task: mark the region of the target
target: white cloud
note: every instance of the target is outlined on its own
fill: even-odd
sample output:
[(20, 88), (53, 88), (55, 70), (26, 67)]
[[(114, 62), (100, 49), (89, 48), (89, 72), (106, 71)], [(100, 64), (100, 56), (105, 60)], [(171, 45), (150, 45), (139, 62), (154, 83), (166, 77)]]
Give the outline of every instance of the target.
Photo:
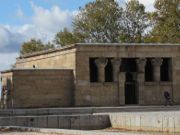
[[(0, 53), (0, 71), (3, 71), (8, 69), (15, 63), (15, 59), (18, 55), (18, 53)], [(0, 95), (1, 93), (1, 80), (0, 82)]]
[(8, 68), (12, 66), (10, 65), (13, 65), (15, 63), (16, 57), (20, 54), (16, 53), (0, 53), (0, 71), (6, 70)]
[(1, 25), (0, 26), (0, 53), (11, 52), (17, 52), (19, 49), (20, 45), (24, 40), (25, 39), (24, 35), (16, 31), (13, 31), (13, 30), (10, 26), (6, 25), (7, 26)]
[(154, 9), (154, 4), (155, 0), (139, 0), (140, 2), (141, 3), (145, 5), (146, 6), (146, 10), (149, 11), (153, 11)]
[(9, 33), (8, 30), (3, 27), (0, 27), (0, 48), (6, 46), (8, 43), (9, 42), (8, 37)]
[(19, 50), (22, 43), (32, 38), (40, 39), (44, 42), (50, 41), (53, 40), (54, 36), (57, 32), (61, 30), (65, 27), (70, 27), (72, 19), (74, 12), (72, 12), (65, 10), (61, 10), (58, 6), (54, 6), (50, 9), (46, 9), (42, 7), (38, 6), (33, 3), (31, 3), (33, 14), (31, 17), (26, 16), (22, 10), (18, 7), (16, 14), (19, 19), (23, 19), (32, 18), (25, 24), (20, 26), (0, 25), (0, 70), (4, 70), (10, 68), (10, 64), (11, 66), (15, 61), (15, 59), (18, 55)]
[[(32, 38), (40, 39), (44, 42), (50, 41), (53, 40), (54, 36), (57, 32), (61, 30), (65, 27), (69, 27), (71, 26), (72, 18), (75, 12), (71, 12), (67, 10), (61, 10), (58, 6), (54, 6), (50, 9), (46, 9), (42, 7), (38, 6), (31, 2), (31, 6), (33, 11), (33, 15), (30, 17), (31, 19), (29, 24), (25, 24), (20, 26), (0, 25), (0, 52), (18, 52), (22, 43)], [(16, 14), (19, 19), (27, 18), (24, 13), (19, 6)]]
[[(71, 27), (72, 18), (76, 13), (77, 15), (77, 11), (71, 12), (67, 10), (63, 10), (59, 7), (58, 6), (54, 6), (49, 9), (46, 9), (42, 7), (38, 6), (31, 2), (31, 6), (33, 11), (33, 15), (30, 17), (26, 16), (22, 9), (18, 7), (16, 14), (19, 19), (24, 19), (31, 18), (27, 21), (30, 22), (21, 26), (0, 25), (0, 67), (2, 67), (2, 65), (10, 65), (8, 64), (3, 64), (4, 60), (4, 57), (2, 57), (2, 53), (15, 53), (19, 52), (21, 44), (25, 41), (30, 40), (28, 39), (33, 38), (40, 39), (45, 42), (50, 41), (54, 38), (54, 35), (65, 27)], [(140, 0), (140, 2), (144, 4), (146, 7), (148, 11), (149, 11), (153, 10), (153, 6), (154, 0)], [(120, 2), (118, 3), (123, 3), (124, 0), (116, 0)], [(8, 62), (12, 61), (12, 59), (7, 59)], [(9, 54), (14, 58), (16, 56), (14, 55)]]
[[(145, 8), (146, 6), (146, 11), (153, 11), (154, 9), (154, 4), (155, 0), (139, 0), (140, 3), (144, 4)], [(124, 5), (126, 1), (127, 2), (131, 0), (129, 0), (116, 0), (120, 5)]]
[(152, 5), (153, 5), (153, 4), (155, 0), (139, 0), (139, 2), (144, 4), (145, 6)]
[(34, 12), (34, 17), (33, 15), (32, 20), (36, 27), (43, 31), (54, 32), (52, 33), (56, 32), (61, 29), (65, 27), (70, 27), (71, 25), (71, 24), (73, 13), (68, 11), (69, 10), (61, 10), (58, 6), (54, 6), (50, 9), (48, 10), (36, 5), (32, 3), (32, 8)]

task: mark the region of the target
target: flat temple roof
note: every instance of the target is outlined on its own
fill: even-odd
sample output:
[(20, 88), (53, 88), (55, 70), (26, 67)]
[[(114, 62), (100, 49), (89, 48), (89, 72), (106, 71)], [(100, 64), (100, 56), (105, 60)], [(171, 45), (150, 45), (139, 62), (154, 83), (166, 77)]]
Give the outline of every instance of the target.
[(93, 46), (91, 47), (96, 46), (180, 46), (180, 44), (166, 43), (75, 43), (77, 44), (68, 45), (66, 46), (53, 49), (51, 49), (43, 51), (36, 52), (23, 55), (17, 58), (19, 58), (19, 59), (31, 57), (45, 54), (52, 53), (54, 52), (67, 50), (75, 48), (78, 46)]
[(15, 71), (60, 71), (58, 70), (65, 71), (73, 71), (73, 69), (69, 69), (59, 68), (48, 69), (36, 68), (30, 68), (28, 69), (11, 69), (3, 71), (0, 72), (2, 74), (3, 73), (7, 73)]

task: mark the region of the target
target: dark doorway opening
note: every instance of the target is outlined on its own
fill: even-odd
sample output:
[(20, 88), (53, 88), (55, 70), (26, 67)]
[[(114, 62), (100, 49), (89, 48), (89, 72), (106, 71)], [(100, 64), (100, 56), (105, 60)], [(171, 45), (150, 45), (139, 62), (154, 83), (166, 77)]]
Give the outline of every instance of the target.
[(98, 82), (98, 69), (95, 62), (96, 58), (90, 58), (89, 61), (90, 77), (90, 82)]
[(136, 81), (134, 79), (134, 75), (135, 75), (133, 72), (129, 73), (131, 72), (128, 73), (127, 71), (126, 75), (125, 90), (125, 104), (137, 104), (137, 98), (136, 85)]
[(125, 58), (123, 59), (122, 60), (122, 64), (120, 70), (122, 72), (126, 72), (125, 90), (125, 104), (129, 105), (132, 104), (137, 104), (138, 102), (137, 103), (138, 96), (136, 86), (136, 74), (137, 70), (136, 59), (134, 58)]
[(106, 58), (108, 59), (108, 62), (105, 68), (105, 82), (113, 82), (113, 69), (112, 65), (111, 60), (110, 58)]
[(137, 71), (136, 60), (135, 58), (124, 58), (123, 57), (122, 62), (120, 69), (121, 72), (136, 72)]
[(161, 81), (170, 81), (170, 73), (171, 75), (170, 66), (170, 59), (168, 58), (163, 58), (163, 62), (161, 66)]
[(148, 82), (152, 82), (153, 80), (153, 67), (151, 62), (152, 58), (147, 58), (147, 60), (145, 68), (145, 81)]

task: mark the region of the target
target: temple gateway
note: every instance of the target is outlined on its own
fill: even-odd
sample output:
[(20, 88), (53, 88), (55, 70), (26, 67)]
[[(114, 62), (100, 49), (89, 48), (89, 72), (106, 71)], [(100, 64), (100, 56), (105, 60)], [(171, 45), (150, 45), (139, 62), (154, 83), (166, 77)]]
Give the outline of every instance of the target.
[(25, 108), (48, 107), (73, 107), (108, 106), (135, 105), (160, 105), (164, 104), (164, 91), (169, 91), (174, 104), (180, 104), (180, 44), (103, 44), (105, 43), (95, 44), (76, 44), (56, 49), (21, 56), (16, 60), (15, 67), (13, 69), (1, 72), (2, 89), (1, 100), (1, 108)]

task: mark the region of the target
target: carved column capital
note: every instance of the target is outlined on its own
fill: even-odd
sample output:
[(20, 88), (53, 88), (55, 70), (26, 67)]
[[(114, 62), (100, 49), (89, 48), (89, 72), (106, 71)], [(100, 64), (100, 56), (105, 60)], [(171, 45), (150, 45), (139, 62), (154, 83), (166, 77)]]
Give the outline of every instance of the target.
[(97, 67), (105, 67), (107, 65), (108, 61), (106, 58), (101, 57), (101, 58), (96, 59), (95, 62)]
[(161, 66), (163, 61), (163, 59), (161, 58), (155, 58), (151, 60), (152, 65), (155, 66)]
[(138, 67), (138, 72), (144, 73), (145, 72), (145, 68), (147, 60), (146, 58), (138, 58), (140, 59), (136, 59), (137, 69)]
[(98, 68), (98, 81), (101, 82), (105, 82), (105, 66), (107, 65), (108, 61), (108, 59), (104, 58), (99, 58), (95, 60), (96, 65)]
[(118, 80), (118, 74), (120, 70), (121, 60), (121, 58), (115, 58), (111, 60), (112, 65), (113, 69), (113, 81), (117, 82)]
[(153, 73), (154, 81), (159, 82), (160, 80), (160, 66), (162, 65), (163, 59), (161, 58), (155, 58), (151, 60), (151, 62), (153, 66)]
[(121, 60), (122, 62), (121, 58), (113, 58), (115, 59), (111, 59), (111, 61), (112, 65), (119, 66), (121, 65)]

